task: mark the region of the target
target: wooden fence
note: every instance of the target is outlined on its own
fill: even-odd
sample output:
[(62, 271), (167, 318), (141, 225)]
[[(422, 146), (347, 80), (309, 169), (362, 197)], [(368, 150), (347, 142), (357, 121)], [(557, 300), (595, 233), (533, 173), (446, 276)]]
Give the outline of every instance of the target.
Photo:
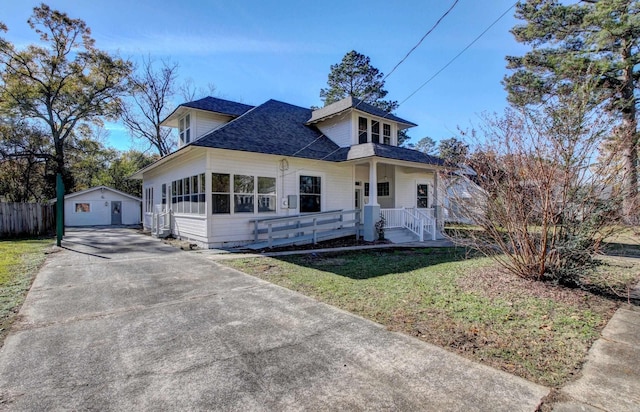
[(0, 238), (5, 238), (23, 236), (33, 236), (53, 233), (55, 229), (55, 204), (27, 203), (10, 203), (0, 202)]

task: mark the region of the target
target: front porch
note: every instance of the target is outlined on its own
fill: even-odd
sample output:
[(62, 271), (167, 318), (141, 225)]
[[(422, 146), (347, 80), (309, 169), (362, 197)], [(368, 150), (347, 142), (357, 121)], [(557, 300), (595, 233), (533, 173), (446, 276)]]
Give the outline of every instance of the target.
[[(360, 217), (360, 210), (339, 210), (284, 217), (256, 219), (252, 219), (254, 242), (242, 248), (257, 250), (269, 248), (309, 244), (354, 235), (358, 240), (365, 230)], [(381, 209), (378, 219), (384, 220), (384, 226), (385, 238), (393, 243), (418, 243), (435, 241), (443, 238), (439, 231), (434, 209), (415, 209), (395, 208), (393, 209)], [(377, 232), (373, 240), (363, 239), (369, 242), (380, 240)]]
[[(363, 219), (363, 236), (365, 241), (374, 241), (377, 237), (376, 223), (383, 219), (385, 229), (403, 229), (415, 235), (415, 241), (437, 240), (442, 238), (442, 230), (441, 201), (438, 197), (439, 189), (438, 165), (421, 165), (408, 161), (372, 157), (365, 161), (360, 160), (355, 164), (356, 190), (356, 208), (362, 203)], [(363, 192), (364, 196), (361, 201), (359, 197)], [(364, 185), (364, 193), (360, 188)]]

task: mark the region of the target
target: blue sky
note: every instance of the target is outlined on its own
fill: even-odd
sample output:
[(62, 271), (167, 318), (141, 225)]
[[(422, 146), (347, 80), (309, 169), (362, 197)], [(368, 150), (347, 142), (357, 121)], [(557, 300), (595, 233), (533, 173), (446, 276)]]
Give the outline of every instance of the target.
[[(97, 47), (136, 61), (145, 56), (178, 62), (180, 81), (189, 78), (202, 87), (213, 82), (218, 97), (256, 105), (272, 98), (305, 107), (320, 105), (319, 90), (325, 86), (331, 65), (339, 62), (346, 53), (353, 49), (370, 57), (373, 65), (387, 74), (452, 4), (454, 0), (382, 1), (333, 1), (313, 2), (286, 0), (278, 1), (209, 0), (172, 2), (161, 0), (52, 0), (45, 3), (75, 18), (82, 18), (91, 29)], [(405, 101), (421, 85), (463, 49), (505, 11), (514, 4), (514, 0), (460, 0), (454, 9), (397, 70), (386, 80), (387, 98), (402, 102), (396, 114), (419, 125), (408, 131), (414, 142), (426, 135), (438, 140), (455, 136), (458, 128), (467, 129), (480, 122), (478, 115), (484, 112), (501, 112), (506, 104), (506, 94), (500, 82), (506, 73), (505, 55), (522, 55), (527, 49), (515, 42), (509, 31), (517, 22), (513, 16), (513, 9), (457, 60), (413, 96)], [(38, 39), (26, 22), (37, 2), (29, 0), (0, 0), (0, 20), (10, 28), (4, 37), (20, 48)], [(109, 134), (108, 143), (119, 149), (127, 149), (133, 144), (121, 125), (108, 123)]]

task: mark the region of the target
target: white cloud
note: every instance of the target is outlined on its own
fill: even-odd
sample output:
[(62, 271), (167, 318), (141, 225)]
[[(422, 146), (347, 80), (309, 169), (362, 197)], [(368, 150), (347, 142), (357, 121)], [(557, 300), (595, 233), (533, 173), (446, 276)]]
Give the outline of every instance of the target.
[(151, 34), (143, 34), (134, 38), (129, 38), (113, 36), (108, 36), (97, 41), (97, 47), (104, 49), (118, 51), (124, 54), (159, 54), (182, 55), (205, 55), (223, 53), (293, 53), (313, 49), (306, 45), (290, 42), (283, 42), (266, 39), (228, 36), (183, 34), (177, 33), (155, 33)]

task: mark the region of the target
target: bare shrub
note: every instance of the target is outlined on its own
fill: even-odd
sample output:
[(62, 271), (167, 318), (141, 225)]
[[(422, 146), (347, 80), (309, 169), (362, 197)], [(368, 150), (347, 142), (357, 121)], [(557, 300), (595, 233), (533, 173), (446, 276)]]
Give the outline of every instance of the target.
[[(547, 102), (534, 110), (522, 111), (507, 109), (503, 116), (485, 116), (485, 125), (474, 134), (478, 141), (467, 162), (477, 175), (458, 174), (449, 184), (449, 195), (457, 206), (457, 213), (475, 225), (463, 230), (455, 230), (450, 234), (455, 242), (475, 248), (494, 258), (505, 268), (523, 278), (539, 280), (555, 280), (564, 284), (577, 284), (581, 273), (595, 263), (591, 257), (602, 239), (617, 221), (620, 199), (616, 176), (606, 173), (610, 168), (608, 160), (598, 155), (602, 142), (611, 132), (611, 119), (598, 107), (591, 104), (588, 86), (583, 86)], [(474, 202), (468, 200), (469, 192), (473, 193)], [(463, 188), (457, 191), (451, 187)]]

